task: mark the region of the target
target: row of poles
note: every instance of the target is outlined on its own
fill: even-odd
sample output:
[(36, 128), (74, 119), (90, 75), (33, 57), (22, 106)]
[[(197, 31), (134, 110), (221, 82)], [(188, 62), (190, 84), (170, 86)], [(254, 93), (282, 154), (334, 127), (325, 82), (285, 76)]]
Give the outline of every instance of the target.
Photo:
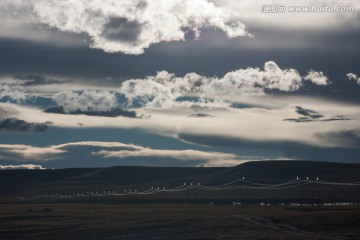
[(33, 195), (33, 199), (46, 199), (50, 198), (61, 199), (71, 198), (92, 197), (117, 196), (153, 195), (154, 199), (156, 194), (160, 194), (162, 200), (162, 193), (173, 193), (186, 191), (186, 200), (189, 200), (189, 191), (194, 189), (195, 199), (197, 190), (210, 191), (223, 191), (239, 189), (266, 190), (279, 190), (300, 187), (300, 195), (303, 200), (303, 189), (305, 185), (312, 184), (312, 193), (313, 201), (315, 198), (315, 184), (339, 186), (360, 186), (360, 182), (336, 182), (321, 180), (318, 178), (310, 180), (309, 178), (303, 179), (297, 178), (293, 180), (275, 184), (268, 184), (244, 180), (246, 179), (243, 177), (224, 184), (207, 186), (200, 183), (184, 183), (181, 185), (173, 188), (159, 187), (152, 187), (143, 191), (139, 191), (136, 189), (124, 189), (122, 192), (116, 191), (88, 192), (65, 194), (57, 194), (53, 193)]

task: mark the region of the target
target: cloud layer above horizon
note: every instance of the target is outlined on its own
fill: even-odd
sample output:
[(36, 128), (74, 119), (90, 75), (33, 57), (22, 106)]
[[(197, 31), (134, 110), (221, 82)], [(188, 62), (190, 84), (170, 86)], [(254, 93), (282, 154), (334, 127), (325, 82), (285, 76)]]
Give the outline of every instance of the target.
[[(356, 106), (315, 98), (291, 96), (303, 88), (310, 90), (325, 87), (332, 83), (323, 72), (311, 69), (303, 76), (294, 68), (282, 69), (273, 61), (267, 61), (262, 69), (250, 67), (228, 72), (222, 77), (207, 77), (192, 72), (180, 77), (166, 71), (160, 71), (154, 76), (150, 76), (140, 79), (131, 79), (123, 81), (119, 87), (108, 90), (91, 90), (77, 89), (62, 91), (61, 89), (71, 89), (71, 82), (65, 81), (57, 85), (43, 83), (46, 88), (39, 92), (38, 85), (27, 85), (27, 79), (9, 79), (0, 92), (3, 102), (11, 102), (1, 104), (4, 125), (9, 129), (15, 129), (11, 123), (52, 123), (46, 125), (63, 128), (90, 128), (107, 127), (131, 129), (139, 129), (182, 141), (193, 142), (184, 136), (195, 136), (202, 137), (231, 139), (235, 142), (250, 141), (261, 145), (263, 141), (296, 143), (323, 148), (356, 148), (360, 134), (358, 120), (360, 116), (360, 109)], [(149, 149), (134, 145), (132, 151), (110, 151), (106, 149), (91, 151), (93, 156), (104, 158), (155, 157), (167, 157), (173, 159), (208, 160), (207, 166), (215, 166), (217, 161), (222, 164), (237, 164), (237, 156), (224, 152), (215, 151), (208, 153), (190, 149), (184, 150)], [(36, 161), (59, 156), (66, 153), (62, 146), (51, 146), (47, 148), (40, 148), (35, 146), (19, 145), (14, 149), (5, 144), (3, 148), (10, 152), (14, 151), (24, 158), (29, 157), (28, 152), (40, 154), (31, 154), (32, 159)], [(41, 109), (33, 102), (46, 101), (56, 107)], [(325, 138), (329, 134), (337, 135), (337, 138)], [(350, 134), (354, 139), (346, 140), (346, 134)], [(135, 116), (129, 118), (130, 111)], [(43, 94), (51, 98), (42, 98)], [(118, 111), (122, 112), (118, 115), (113, 115)], [(101, 144), (97, 147), (107, 147)], [(195, 141), (194, 144), (203, 144)], [(278, 158), (284, 157), (278, 154)]]
[[(293, 159), (350, 162), (359, 162), (360, 150), (360, 79), (358, 65), (360, 34), (360, 2), (342, 0), (274, 0), (270, 3), (247, 0), (69, 0), (65, 1), (45, 0), (0, 0), (0, 169), (29, 169), (126, 165), (185, 166), (233, 166), (245, 161), (273, 159)], [(345, 12), (290, 12), (288, 7), (295, 6), (304, 7), (311, 6), (345, 7), (353, 10)], [(264, 13), (264, 4), (287, 4), (285, 13)]]

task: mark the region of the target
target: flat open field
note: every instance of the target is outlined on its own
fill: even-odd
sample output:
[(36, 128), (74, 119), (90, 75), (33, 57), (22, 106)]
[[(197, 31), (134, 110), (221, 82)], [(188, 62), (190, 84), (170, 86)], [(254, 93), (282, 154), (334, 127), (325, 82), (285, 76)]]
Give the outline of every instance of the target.
[(90, 205), (84, 204), (21, 204), (14, 205), (0, 204), (0, 239), (109, 239), (139, 239), (143, 240), (150, 239), (360, 239), (360, 207), (300, 207), (278, 206), (242, 206), (200, 205), (106, 205), (94, 204)]

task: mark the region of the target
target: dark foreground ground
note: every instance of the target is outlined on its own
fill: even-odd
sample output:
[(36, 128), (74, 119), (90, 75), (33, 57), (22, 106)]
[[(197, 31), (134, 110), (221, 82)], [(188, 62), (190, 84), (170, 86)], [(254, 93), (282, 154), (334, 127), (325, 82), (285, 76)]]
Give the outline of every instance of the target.
[(0, 239), (62, 239), (137, 239), (141, 240), (154, 239), (265, 239), (360, 239), (360, 207), (299, 207), (277, 206), (240, 206), (196, 205), (105, 205), (95, 204), (90, 205), (82, 204), (28, 204), (16, 205), (0, 204)]

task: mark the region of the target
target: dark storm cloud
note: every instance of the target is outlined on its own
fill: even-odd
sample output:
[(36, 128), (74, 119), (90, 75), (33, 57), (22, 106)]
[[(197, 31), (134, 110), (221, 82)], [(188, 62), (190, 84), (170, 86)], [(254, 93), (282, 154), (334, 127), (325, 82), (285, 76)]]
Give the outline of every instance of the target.
[(131, 111), (123, 110), (119, 108), (115, 108), (108, 111), (84, 111), (80, 110), (68, 112), (65, 112), (63, 107), (59, 106), (57, 107), (52, 107), (45, 110), (43, 111), (47, 113), (65, 114), (78, 115), (83, 114), (81, 115), (95, 116), (112, 117), (116, 117), (121, 116), (131, 118), (142, 118), (142, 116), (137, 116), (136, 112), (135, 111)]
[(40, 74), (32, 73), (28, 73), (30, 74), (18, 74), (13, 77), (20, 80), (25, 80), (23, 85), (28, 86), (40, 85), (55, 84), (63, 83), (65, 82), (60, 80), (48, 78)]
[[(271, 47), (279, 49), (284, 48), (290, 50), (295, 48), (299, 48), (309, 52), (312, 50), (329, 50), (337, 46), (338, 48), (347, 53), (354, 51), (359, 52), (358, 46), (358, 42), (356, 40), (360, 39), (360, 26), (355, 24), (339, 27), (318, 29), (314, 28), (314, 29), (309, 28), (305, 29), (276, 27), (271, 27), (267, 25), (259, 25), (256, 23), (252, 24), (251, 22), (248, 23), (244, 22), (249, 26), (250, 30), (255, 37), (252, 39), (242, 41), (241, 45), (245, 47), (261, 49), (266, 48), (270, 49)], [(359, 20), (352, 22), (355, 23)]]
[[(0, 38), (0, 47), (3, 58), (1, 65), (17, 60), (21, 62), (5, 68), (0, 68), (1, 72), (19, 67), (31, 69), (35, 66), (54, 71), (56, 61), (60, 70), (65, 74), (69, 72), (73, 74), (76, 68), (81, 75), (98, 73), (95, 75), (118, 77), (122, 75), (142, 76), (152, 74), (161, 69), (167, 70), (176, 74), (181, 75), (193, 71), (207, 75), (221, 75), (233, 70), (250, 66), (255, 67), (261, 67), (267, 60), (273, 60), (285, 68), (292, 67), (304, 72), (310, 69), (320, 69), (327, 74), (330, 69), (329, 63), (335, 64), (341, 68), (348, 67), (344, 74), (354, 70), (356, 56), (360, 53), (360, 49), (354, 48), (350, 51), (344, 51), (343, 46), (336, 41), (337, 48), (325, 49), (298, 49), (294, 48), (284, 49), (274, 49), (269, 38), (277, 34), (263, 34), (258, 37), (269, 44), (268, 48), (262, 49), (249, 49), (245, 44), (253, 45), (253, 39), (227, 39), (221, 32), (204, 30), (200, 40), (192, 40), (193, 36), (188, 36), (187, 42), (160, 43), (149, 48), (144, 54), (137, 56), (105, 53), (99, 50), (76, 46), (57, 46), (21, 40)], [(360, 38), (360, 33), (352, 31), (342, 37), (353, 42), (352, 46), (357, 45)], [(316, 42), (328, 43), (339, 37), (335, 34), (329, 38), (317, 39)], [(289, 32), (282, 32), (281, 39), (287, 41), (290, 36)], [(129, 68), (130, 65), (137, 65), (138, 69), (134, 66)], [(219, 41), (225, 44), (219, 46)], [(62, 68), (67, 66), (67, 71)], [(25, 62), (30, 66), (25, 66)], [(72, 65), (75, 61), (77, 65)]]
[(249, 104), (239, 103), (232, 103), (231, 106), (233, 108), (244, 109), (249, 108), (253, 108), (257, 107), (255, 108), (259, 108), (262, 106), (258, 106), (253, 104), (254, 105)]
[(300, 106), (296, 106), (295, 109), (296, 112), (301, 115), (309, 117), (315, 119), (320, 118), (325, 116), (319, 114), (317, 114), (319, 113), (313, 110), (307, 109)]
[(29, 131), (31, 126), (31, 124), (23, 120), (21, 120), (14, 118), (6, 118), (8, 119), (3, 119), (0, 123), (0, 128), (1, 130), (18, 131)]
[(306, 117), (300, 117), (298, 118), (294, 118), (284, 119), (284, 121), (299, 122), (313, 122), (314, 120), (310, 118)]
[(323, 121), (327, 122), (332, 121), (341, 121), (352, 120), (351, 118), (341, 115), (337, 115), (330, 118), (324, 118), (325, 116), (320, 114), (317, 112), (313, 110), (307, 109), (300, 106), (295, 106), (295, 109), (296, 113), (297, 113), (303, 116), (303, 117), (296, 118), (292, 118), (284, 119), (284, 121), (301, 122), (306, 122)]
[[(307, 160), (325, 161), (344, 162), (357, 162), (360, 155), (359, 134), (351, 131), (349, 132), (328, 133), (317, 137), (324, 138), (335, 136), (339, 139), (333, 141), (335, 142), (344, 140), (343, 144), (349, 143), (348, 147), (318, 147), (296, 142), (286, 141), (253, 141), (244, 139), (216, 136), (206, 136), (186, 134), (180, 134), (179, 138), (186, 141), (198, 144), (214, 147), (222, 147), (232, 149), (245, 149), (255, 151), (271, 150), (277, 152), (280, 157), (285, 158)], [(351, 140), (346, 140), (346, 136), (350, 136)], [(356, 147), (355, 144), (359, 144)]]
[[(324, 116), (313, 110), (307, 109), (300, 106), (295, 106), (295, 112), (302, 116), (303, 117), (295, 118), (284, 119), (284, 121), (301, 122), (308, 122), (319, 121), (319, 118), (323, 118)], [(321, 119), (320, 121), (322, 121)]]
[(0, 121), (0, 130), (7, 131), (12, 131), (23, 132), (28, 131), (43, 132), (47, 130), (48, 126), (52, 124), (51, 122), (37, 123), (27, 122), (23, 120), (15, 118), (7, 118)]
[(336, 121), (344, 121), (353, 120), (353, 119), (346, 117), (335, 117), (324, 119), (316, 119), (316, 120), (306, 117), (298, 117), (300, 118), (296, 118), (284, 119), (284, 121), (297, 122), (301, 123), (308, 122), (312, 122), (317, 121), (317, 122), (321, 121), (325, 122)]
[(138, 40), (139, 35), (141, 34), (142, 28), (143, 25), (139, 23), (136, 21), (129, 21), (128, 19), (120, 17), (116, 17), (118, 18), (112, 18), (104, 25), (104, 29), (101, 35), (110, 40), (125, 42), (131, 44), (131, 43), (135, 44)]
[(339, 121), (354, 120), (346, 116), (340, 115), (338, 115), (331, 118), (321, 120), (324, 121)]
[(199, 118), (206, 117), (215, 117), (213, 115), (201, 113), (198, 113), (194, 114), (190, 114), (189, 117)]
[(346, 131), (335, 132), (331, 132), (319, 134), (317, 134), (318, 137), (324, 139), (331, 139), (334, 143), (339, 142), (345, 144), (350, 147), (360, 148), (360, 130), (344, 130)]

